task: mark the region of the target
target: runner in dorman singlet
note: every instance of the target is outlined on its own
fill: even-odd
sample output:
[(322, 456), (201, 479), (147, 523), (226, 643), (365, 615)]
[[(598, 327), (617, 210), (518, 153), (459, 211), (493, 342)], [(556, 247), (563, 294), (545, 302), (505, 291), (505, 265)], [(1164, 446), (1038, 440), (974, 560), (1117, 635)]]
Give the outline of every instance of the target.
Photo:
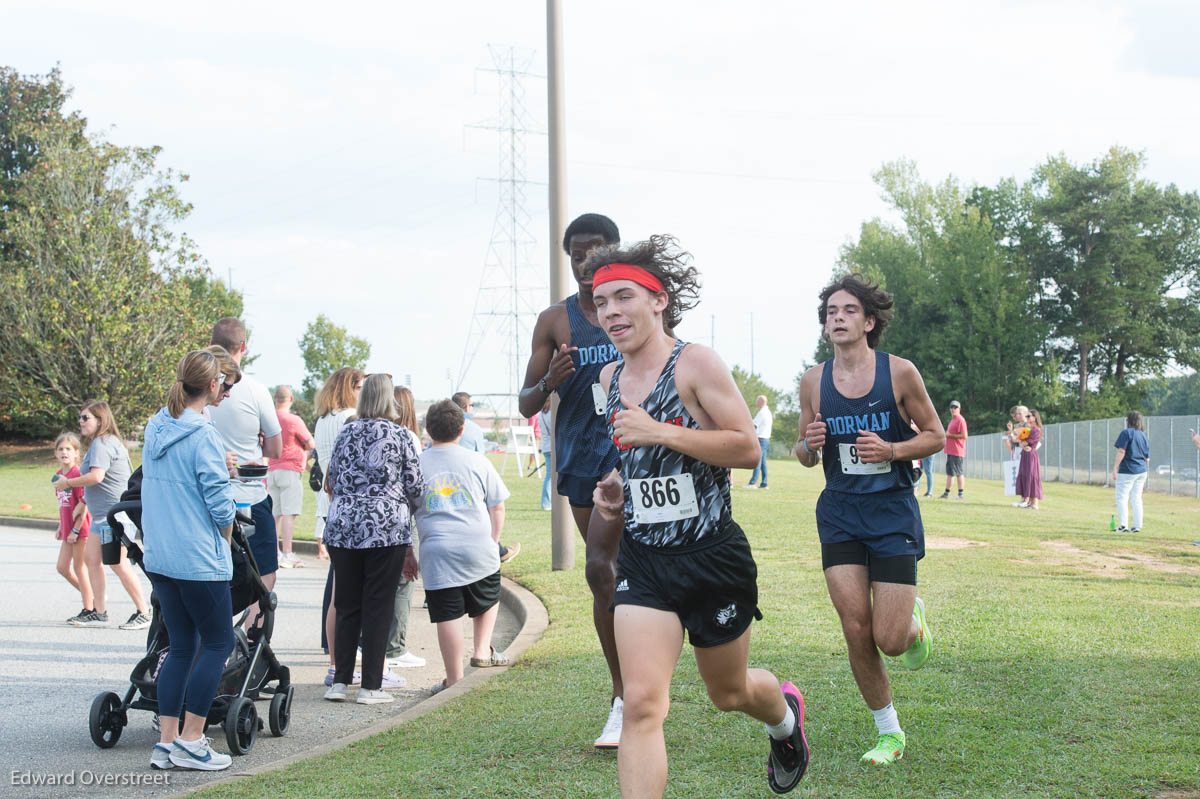
[(598, 318), (624, 359), (604, 368), (599, 379), (606, 387), (609, 424), (621, 465), (595, 488), (597, 513), (626, 523), (618, 557), (614, 603), (616, 639), (628, 692), (628, 708), (639, 723), (625, 726), (617, 766), (622, 797), (661, 797), (667, 770), (662, 724), (668, 704), (669, 684), (686, 632), (710, 695), (721, 709), (737, 709), (765, 723), (769, 737), (768, 784), (777, 794), (793, 790), (807, 769), (808, 749), (803, 730), (804, 699), (792, 683), (781, 684), (769, 671), (747, 668), (751, 621), (762, 618), (757, 606), (756, 568), (748, 541), (730, 513), (730, 468), (757, 465), (761, 451), (750, 416), (727, 367), (709, 347), (677, 341), (669, 334), (696, 296), (696, 272), (669, 237), (654, 237), (627, 250), (596, 253), (589, 259)]
[(585, 574), (593, 599), (593, 621), (613, 683), (607, 721), (593, 746), (610, 750), (618, 746), (621, 732), (623, 688), (613, 629), (612, 603), (617, 552), (621, 535), (619, 520), (609, 522), (592, 513), (592, 494), (599, 479), (616, 465), (616, 454), (606, 429), (604, 414), (605, 397), (596, 380), (601, 368), (618, 356), (604, 331), (591, 321), (595, 314), (589, 278), (585, 278), (581, 267), (590, 251), (619, 243), (619, 232), (612, 220), (600, 214), (585, 214), (572, 221), (565, 231), (562, 245), (569, 258), (579, 292), (545, 309), (539, 316), (533, 332), (531, 354), (519, 400), (520, 411), (527, 418), (534, 416), (555, 393), (559, 398), (554, 424), (552, 454), (557, 473), (556, 492), (568, 500), (573, 520), (585, 542), (587, 563)]
[(890, 318), (891, 296), (857, 276), (847, 276), (824, 288), (818, 317), (835, 356), (805, 372), (800, 381), (801, 437), (795, 450), (799, 461), (809, 468), (822, 461), (827, 485), (817, 501), (816, 518), (828, 591), (841, 620), (855, 680), (877, 724), (878, 740), (860, 759), (870, 765), (888, 765), (903, 756), (906, 739), (891, 701), (890, 681), (880, 653), (900, 657), (907, 668), (919, 668), (930, 657), (930, 636), (922, 600), (916, 597), (917, 562), (924, 554), (924, 528), (912, 488), (916, 481), (911, 461), (940, 450), (945, 435), (918, 371), (911, 363), (874, 349)]

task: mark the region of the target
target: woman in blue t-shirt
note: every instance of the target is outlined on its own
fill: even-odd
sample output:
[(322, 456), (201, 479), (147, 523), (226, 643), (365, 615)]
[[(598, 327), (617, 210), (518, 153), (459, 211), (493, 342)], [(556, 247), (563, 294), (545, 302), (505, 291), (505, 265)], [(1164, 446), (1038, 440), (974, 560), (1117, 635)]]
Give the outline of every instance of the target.
[[(1114, 481), (1118, 521), (1117, 532), (1139, 532), (1143, 521), (1142, 493), (1147, 479), (1149, 460), (1149, 442), (1144, 430), (1144, 417), (1139, 411), (1133, 411), (1126, 416), (1126, 427), (1119, 435), (1114, 445), (1117, 450), (1112, 476)], [(1133, 512), (1132, 527), (1128, 526), (1130, 499)]]

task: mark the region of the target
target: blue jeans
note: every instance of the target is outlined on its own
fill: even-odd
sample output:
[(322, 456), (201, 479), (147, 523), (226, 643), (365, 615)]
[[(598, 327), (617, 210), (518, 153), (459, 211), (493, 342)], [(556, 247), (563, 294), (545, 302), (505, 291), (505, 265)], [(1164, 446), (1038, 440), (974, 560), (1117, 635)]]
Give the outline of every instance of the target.
[(541, 498), (541, 507), (544, 509), (550, 509), (550, 487), (551, 479), (549, 461), (550, 452), (543, 452), (543, 462), (544, 475)]
[(203, 581), (181, 580), (148, 571), (170, 640), (169, 654), (162, 666), (157, 681), (157, 696), (159, 715), (178, 718), (183, 708), (197, 715), (206, 716), (216, 694), (225, 663), (234, 645), (230, 583), (226, 581)]
[(752, 485), (755, 483), (760, 470), (762, 475), (760, 486), (767, 487), (768, 480), (767, 473), (767, 455), (769, 444), (769, 439), (759, 437), (758, 441), (760, 445), (760, 458), (758, 466), (755, 467), (750, 478), (749, 484)]
[(933, 488), (932, 456), (928, 456), (920, 460), (921, 467), (926, 483), (926, 493), (931, 495)]

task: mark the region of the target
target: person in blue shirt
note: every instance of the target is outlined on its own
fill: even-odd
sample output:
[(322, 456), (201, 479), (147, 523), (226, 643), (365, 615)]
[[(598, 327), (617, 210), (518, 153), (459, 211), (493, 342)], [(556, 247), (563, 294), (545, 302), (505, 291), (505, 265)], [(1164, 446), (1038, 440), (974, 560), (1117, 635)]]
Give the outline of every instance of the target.
[(465, 418), (463, 436), (458, 444), (466, 449), (485, 454), (487, 447), (483, 432), (479, 425), (470, 418), (473, 413), (473, 406), (470, 395), (465, 392), (456, 392), (451, 399), (458, 405), (463, 412)]
[[(203, 736), (204, 722), (216, 693), (224, 664), (233, 646), (231, 580), (233, 575), (230, 542), (235, 509), (225, 451), (215, 426), (202, 415), (207, 404), (217, 404), (227, 388), (216, 355), (200, 349), (186, 354), (177, 367), (177, 380), (169, 392), (167, 406), (152, 417), (145, 430), (142, 491), (144, 563), (160, 605), (170, 641), (170, 651), (159, 672), (157, 691), (161, 728), (160, 742), (154, 746), (150, 766), (159, 769), (178, 767), (219, 771), (230, 766), (231, 758), (210, 748), (210, 739)], [(187, 708), (181, 733), (178, 719), (185, 703)]]
[[(1147, 478), (1149, 465), (1149, 442), (1144, 430), (1144, 417), (1139, 411), (1133, 411), (1126, 416), (1126, 428), (1121, 431), (1114, 445), (1117, 451), (1112, 474), (1115, 488), (1118, 522), (1117, 532), (1139, 532), (1143, 522), (1142, 495)], [(1132, 522), (1130, 527), (1129, 510), (1130, 503), (1133, 511)]]

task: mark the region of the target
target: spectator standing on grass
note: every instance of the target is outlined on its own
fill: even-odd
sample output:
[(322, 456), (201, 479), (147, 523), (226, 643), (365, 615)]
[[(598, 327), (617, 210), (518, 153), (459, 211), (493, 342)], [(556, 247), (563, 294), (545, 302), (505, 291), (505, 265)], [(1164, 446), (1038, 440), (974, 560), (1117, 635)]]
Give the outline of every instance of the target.
[(1036, 410), (1027, 410), (1025, 423), (1028, 434), (1021, 434), (1018, 443), (1020, 454), (1020, 461), (1016, 483), (1016, 491), (1022, 500), (1016, 506), (1038, 510), (1040, 501), (1043, 497), (1042, 482), (1040, 474), (1040, 462), (1038, 450), (1043, 434), (1043, 427), (1040, 413)]
[(460, 620), (465, 613), (473, 620), (473, 654), (469, 662), (473, 667), (507, 666), (508, 655), (495, 651), (490, 642), (498, 614), (500, 590), (500, 560), (496, 546), (503, 528), (508, 490), (489, 460), (458, 445), (465, 422), (460, 404), (445, 399), (427, 409), (424, 425), (434, 444), (420, 456), (424, 486), (415, 515), (420, 536), (422, 573), (431, 622), (437, 625), (438, 641), (447, 677), (432, 689), (435, 694), (463, 678), (463, 640)]
[[(52, 485), (55, 491), (82, 487), (91, 522), (85, 558), (95, 606), (93, 613), (79, 623), (85, 626), (107, 626), (106, 582), (102, 564), (101, 528), (107, 529), (107, 515), (110, 508), (119, 501), (122, 493), (127, 489), (131, 471), (129, 457), (107, 402), (92, 400), (84, 404), (78, 417), (81, 437), (88, 448), (80, 467), (81, 476), (68, 478), (57, 474)], [(137, 576), (127, 560), (124, 546), (118, 546), (116, 563), (108, 564), (134, 603), (135, 611), (120, 628), (126, 630), (139, 630), (148, 627), (151, 620), (150, 611)]]
[(303, 567), (303, 564), (293, 551), (294, 522), (303, 509), (303, 490), (301, 479), (306, 464), (308, 452), (315, 447), (315, 441), (300, 416), (290, 412), (295, 396), (288, 385), (278, 385), (275, 391), (274, 399), (276, 411), (282, 434), (282, 454), (277, 458), (272, 458), (268, 467), (268, 491), (272, 501), (274, 516), (278, 531), (280, 549), (279, 564), (281, 568)]
[[(386, 653), (386, 664), (388, 668), (409, 668), (422, 667), (426, 663), (425, 659), (411, 653), (407, 647), (407, 629), (415, 580), (402, 576), (396, 591), (392, 621), (389, 631)], [(418, 453), (422, 450), (413, 394), (407, 386), (396, 386), (394, 392), (398, 416), (398, 424), (411, 435), (413, 446)], [(414, 555), (420, 555), (416, 549), (416, 537), (412, 537)], [(410, 517), (410, 535), (415, 531)]]
[(945, 492), (937, 498), (942, 499), (949, 498), (953, 480), (957, 478), (958, 491), (955, 499), (963, 500), (964, 490), (964, 465), (966, 450), (966, 442), (968, 435), (967, 424), (961, 413), (961, 407), (959, 401), (955, 400), (949, 404), (951, 416), (950, 422), (946, 428), (945, 438), (946, 472), (947, 478)]
[[(773, 423), (773, 415), (768, 405), (768, 398), (760, 394), (756, 399), (757, 412), (753, 420), (756, 435), (760, 448), (760, 457), (759, 462), (752, 472), (747, 488), (768, 488), (767, 467), (767, 458)], [(761, 469), (761, 476), (760, 483), (756, 486), (755, 482)]]
[[(264, 458), (278, 458), (282, 453), (282, 429), (269, 391), (260, 381), (243, 373), (242, 379), (235, 384), (224, 401), (208, 411), (227, 451), (234, 453), (238, 465), (262, 464)], [(277, 534), (272, 500), (270, 495), (250, 508), (254, 531), (247, 543), (252, 552), (264, 584), (269, 590), (274, 588), (278, 566)], [(223, 347), (240, 367), (247, 350), (247, 333), (245, 325), (237, 318), (223, 317), (214, 324), (210, 343)]]
[[(81, 612), (65, 621), (74, 626), (83, 626), (94, 612), (94, 599), (85, 558), (90, 520), (82, 487), (57, 490), (60, 519), (56, 539), (61, 542), (57, 563), (57, 572), (80, 592), (83, 605)], [(74, 433), (64, 432), (55, 441), (55, 457), (62, 464), (58, 474), (68, 478), (80, 476), (79, 464), (81, 453), (81, 442)]]
[(334, 599), (336, 626), (333, 642), (335, 675), (324, 699), (344, 702), (347, 688), (352, 682), (356, 653), (361, 636), (362, 650), (362, 684), (356, 700), (360, 704), (375, 704), (395, 701), (385, 689), (403, 687), (405, 679), (385, 670), (385, 654), (397, 588), (403, 572), (413, 579), (416, 561), (412, 552), (411, 515), (420, 501), (423, 486), (418, 446), (410, 431), (399, 425), (392, 380), (387, 374), (371, 374), (363, 383), (354, 420), (347, 423), (338, 435), (325, 473), (331, 499), (324, 536), (335, 574)]
[(464, 429), (459, 445), (469, 450), (485, 454), (487, 447), (486, 440), (480, 426), (472, 420), (474, 412), (471, 396), (466, 392), (456, 392), (451, 399), (460, 407), (464, 415)]
[[(1115, 489), (1118, 523), (1117, 532), (1139, 532), (1143, 523), (1143, 513), (1142, 494), (1146, 483), (1149, 465), (1149, 443), (1145, 431), (1144, 416), (1136, 410), (1126, 416), (1126, 426), (1118, 436), (1114, 445), (1117, 451), (1112, 473)], [(1129, 516), (1130, 505), (1132, 505), (1132, 523)]]
[[(354, 415), (359, 395), (366, 376), (362, 370), (352, 367), (344, 367), (335, 371), (326, 381), (315, 397), (315, 412), (317, 419), (314, 428), (317, 462), (326, 475), (336, 439), (345, 423)], [(333, 645), (336, 615), (333, 606), (334, 569), (330, 568), (327, 573), (322, 610), (322, 647), (330, 655), (330, 666), (325, 681), (325, 685), (332, 685), (336, 670)], [(316, 518), (315, 535), (318, 545), (318, 557), (329, 558), (324, 542), (324, 531), (330, 503), (330, 496), (323, 487), (316, 495)], [(359, 680), (353, 674), (351, 684), (358, 684)]]
[(1010, 410), (1011, 421), (1007, 423), (1005, 432), (1002, 438), (1003, 444), (1010, 452), (1013, 460), (1019, 460), (1021, 456), (1020, 438), (1023, 428), (1027, 427), (1028, 408), (1023, 405), (1015, 405)]
[[(181, 767), (202, 770), (222, 770), (231, 764), (230, 756), (212, 750), (203, 729), (227, 658), (233, 646), (230, 582), (233, 575), (230, 540), (235, 511), (228, 467), (220, 435), (202, 413), (207, 405), (218, 402), (225, 391), (217, 357), (204, 350), (189, 352), (177, 366), (177, 380), (169, 392), (167, 405), (146, 424), (142, 483), (144, 564), (155, 591), (170, 640), (170, 652), (160, 668), (156, 684), (161, 738), (152, 750), (151, 767), (158, 769)], [(184, 707), (188, 708), (180, 731), (179, 718)]]

